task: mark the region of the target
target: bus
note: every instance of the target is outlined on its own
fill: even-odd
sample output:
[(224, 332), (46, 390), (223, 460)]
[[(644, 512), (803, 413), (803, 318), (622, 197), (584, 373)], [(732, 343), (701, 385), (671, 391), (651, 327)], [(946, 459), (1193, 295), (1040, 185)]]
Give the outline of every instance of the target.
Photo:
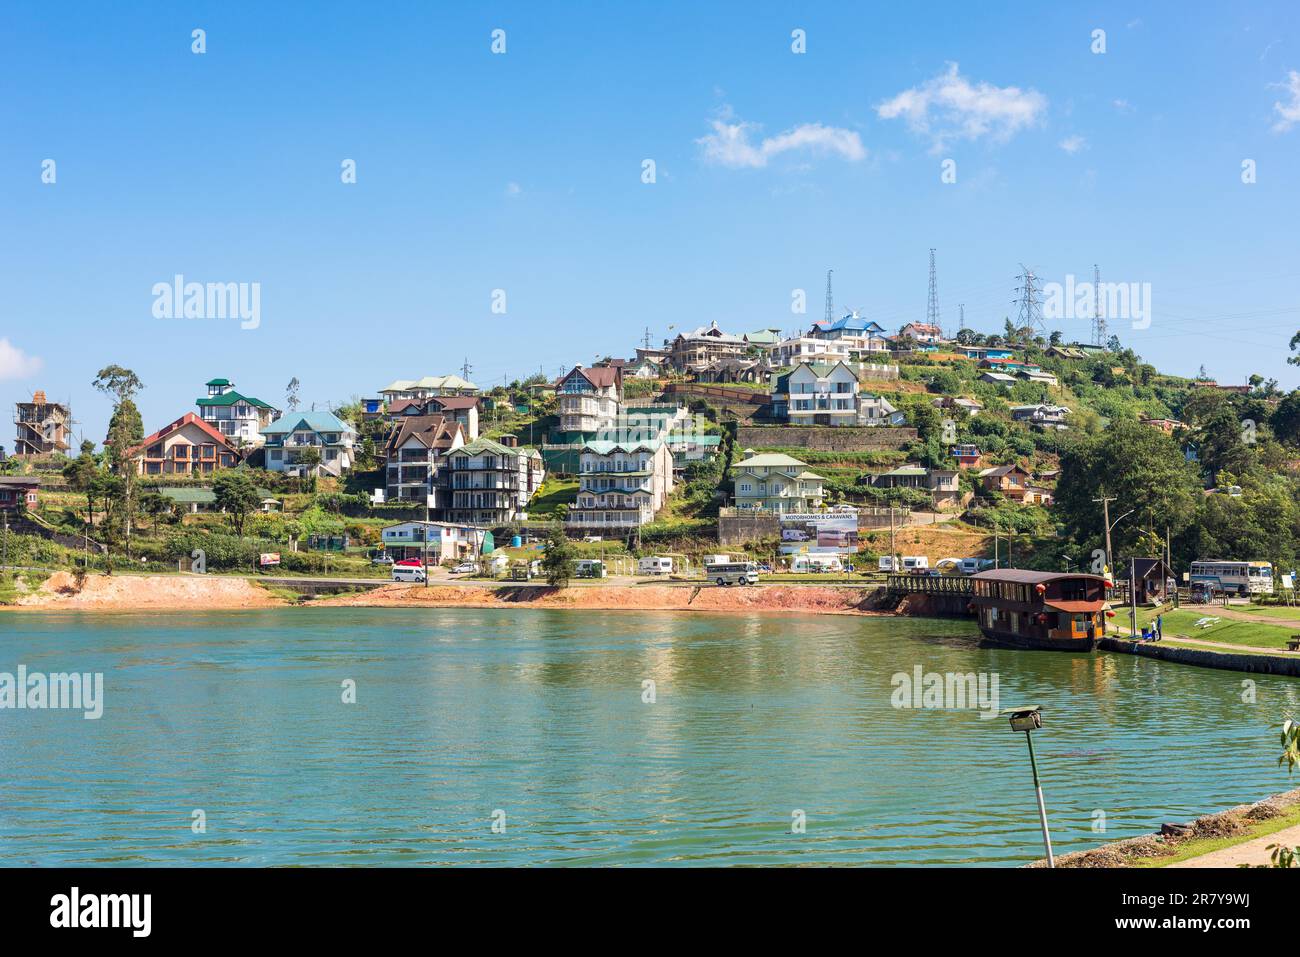
[(1200, 560), (1192, 562), (1189, 581), (1194, 588), (1199, 584), (1201, 588), (1218, 593), (1234, 593), (1244, 596), (1250, 594), (1270, 594), (1274, 593), (1273, 571), (1270, 563), (1259, 561)]
[(728, 586), (733, 584), (754, 585), (758, 584), (758, 577), (757, 564), (753, 562), (735, 562), (731, 563), (716, 563), (709, 566), (706, 573), (708, 578), (713, 581), (719, 586)]

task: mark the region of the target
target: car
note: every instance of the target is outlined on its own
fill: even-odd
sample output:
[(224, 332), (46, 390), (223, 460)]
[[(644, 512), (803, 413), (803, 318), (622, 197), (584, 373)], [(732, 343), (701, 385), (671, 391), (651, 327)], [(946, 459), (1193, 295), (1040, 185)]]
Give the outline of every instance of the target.
[(394, 567), (423, 567), (424, 562), (420, 559), (405, 559), (395, 562)]
[(771, 566), (767, 563), (759, 563), (757, 569), (761, 573), (771, 574), (772, 570)]
[(425, 570), (421, 567), (411, 566), (398, 563), (391, 567), (391, 577), (393, 581), (423, 583), (427, 580)]
[(395, 561), (392, 557), (385, 554), (380, 554), (372, 557), (371, 562), (372, 565), (394, 565)]
[(472, 562), (464, 562), (457, 565), (453, 568), (453, 573), (458, 574), (470, 574), (478, 572), (478, 566)]

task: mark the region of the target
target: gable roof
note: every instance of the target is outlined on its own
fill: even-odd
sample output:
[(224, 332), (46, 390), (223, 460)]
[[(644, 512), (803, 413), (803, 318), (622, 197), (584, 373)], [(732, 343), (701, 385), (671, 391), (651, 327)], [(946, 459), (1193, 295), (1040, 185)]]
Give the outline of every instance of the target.
[(260, 430), (263, 435), (276, 434), (286, 434), (302, 429), (319, 433), (337, 432), (342, 433), (355, 431), (351, 426), (341, 420), (330, 411), (315, 411), (304, 413), (287, 413)]
[(520, 455), (526, 456), (533, 450), (520, 447), (509, 447), (490, 439), (481, 437), (447, 454), (463, 454), (474, 456), (487, 452), (501, 456)]
[(463, 410), (478, 407), (481, 403), (481, 398), (477, 396), (431, 396), (428, 401), (430, 406), (435, 405), (445, 410)]
[(807, 468), (807, 464), (791, 456), (781, 453), (764, 453), (753, 455), (735, 464), (732, 468), (741, 469), (747, 469), (757, 467), (763, 467), (787, 469), (798, 469), (803, 470)]
[(403, 418), (390, 434), (385, 446), (390, 452), (403, 446), (413, 438), (428, 448), (450, 448), (458, 432), (463, 435), (463, 428), (461, 424), (442, 415), (416, 415)]
[(194, 413), (188, 411), (185, 415), (133, 445), (129, 451), (131, 455), (139, 454), (149, 446), (161, 440), (187, 425), (193, 425), (213, 439), (216, 444), (237, 455), (238, 451), (225, 436)]
[[(233, 389), (218, 395), (201, 397), (195, 400), (198, 407), (222, 407), (231, 406), (242, 401), (256, 408), (276, 411), (273, 406), (257, 398), (243, 395)], [(229, 384), (222, 380), (214, 380), (213, 384)]]
[(395, 380), (383, 389), (379, 390), (381, 393), (409, 391), (413, 390), (450, 389), (479, 391), (479, 387), (466, 379), (455, 375), (446, 375), (442, 376), (426, 376), (416, 380)]
[(561, 378), (557, 384), (561, 384), (571, 378), (576, 374), (580, 375), (597, 388), (603, 388), (620, 385), (622, 380), (621, 367), (607, 366), (595, 366), (587, 368), (576, 366), (570, 372)]

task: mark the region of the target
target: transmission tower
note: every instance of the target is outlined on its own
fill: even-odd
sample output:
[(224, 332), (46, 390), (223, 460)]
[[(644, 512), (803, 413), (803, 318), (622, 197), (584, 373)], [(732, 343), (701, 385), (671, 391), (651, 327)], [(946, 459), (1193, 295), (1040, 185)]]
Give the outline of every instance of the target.
[(1016, 288), (1019, 297), (1014, 301), (1019, 308), (1017, 325), (1019, 329), (1037, 330), (1041, 334), (1046, 334), (1037, 276), (1021, 262), (1022, 273), (1018, 276), (1022, 284)]
[(467, 382), (472, 372), (472, 367), (468, 362), (467, 356), (465, 358), (462, 368), (463, 377)]
[(832, 269), (827, 272), (825, 300), (825, 323), (829, 326), (834, 320), (834, 313), (832, 287)]
[(647, 326), (644, 331), (644, 339), (643, 337), (644, 348), (648, 350), (651, 348), (651, 333), (649, 327)]
[(935, 259), (935, 248), (930, 248), (929, 253), (929, 284), (927, 318), (927, 323), (941, 329), (941, 323), (937, 292), (937, 277)]
[(1094, 299), (1093, 322), (1093, 344), (1099, 346), (1105, 346), (1107, 339), (1107, 323), (1104, 315), (1103, 300), (1101, 289), (1099, 267), (1094, 263), (1094, 281), (1093, 285)]
[(964, 317), (964, 303), (959, 304), (959, 332), (966, 327)]

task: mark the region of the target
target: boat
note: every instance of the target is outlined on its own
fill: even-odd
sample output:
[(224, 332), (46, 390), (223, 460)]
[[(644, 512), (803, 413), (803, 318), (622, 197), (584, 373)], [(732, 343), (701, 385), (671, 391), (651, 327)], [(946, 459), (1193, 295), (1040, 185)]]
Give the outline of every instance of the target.
[(996, 569), (971, 575), (971, 609), (975, 614), (985, 645), (1015, 649), (1090, 652), (1105, 633), (1107, 580), (1097, 575), (1047, 572), (1018, 569)]

